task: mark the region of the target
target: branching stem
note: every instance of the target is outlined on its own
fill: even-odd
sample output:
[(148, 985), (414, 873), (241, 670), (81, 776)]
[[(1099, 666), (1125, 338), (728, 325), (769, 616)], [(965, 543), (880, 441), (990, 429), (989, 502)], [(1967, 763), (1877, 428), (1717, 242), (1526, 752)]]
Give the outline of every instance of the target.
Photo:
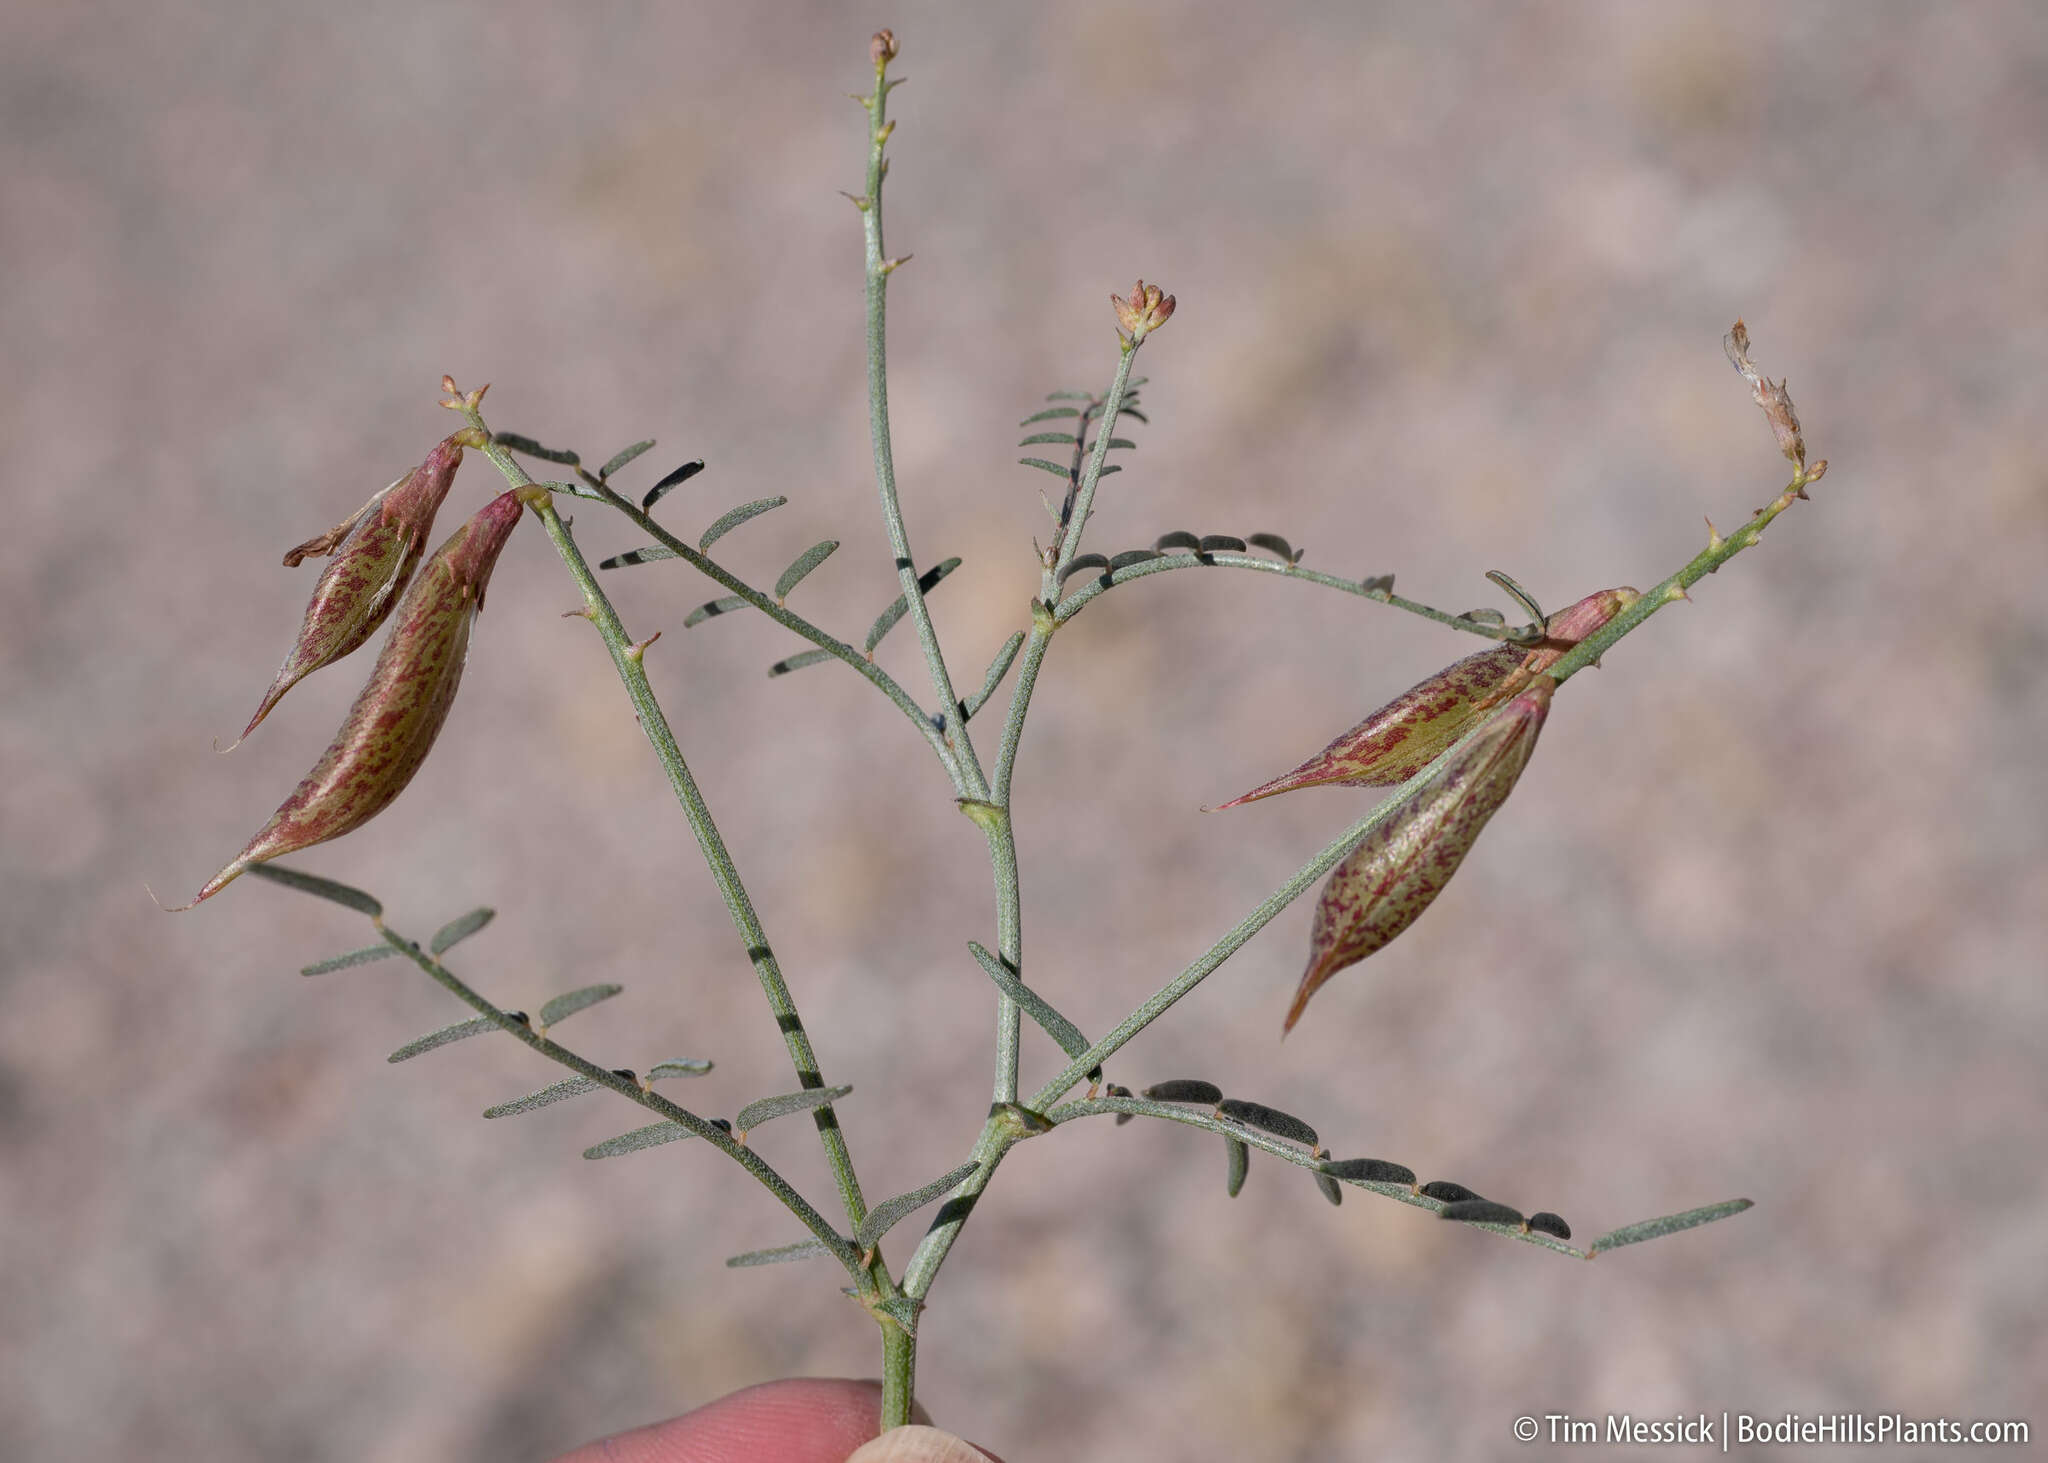
[(1393, 607), (1470, 634), (1499, 641), (1515, 641), (1531, 638), (1526, 630), (1481, 622), (1460, 614), (1443, 611), (1376, 586), (1373, 580), (1355, 580), (1237, 551), (1221, 550), (1197, 553), (1176, 552), (1093, 575), (1083, 586), (1059, 601), (1054, 618), (1063, 626), (1085, 606), (1112, 587), (1140, 578), (1189, 567), (1220, 567), (1246, 569), (1322, 586)]
[(903, 518), (894, 471), (886, 371), (886, 296), (889, 276), (899, 262), (883, 257), (883, 186), (887, 171), (885, 146), (893, 127), (886, 121), (887, 96), (893, 84), (886, 80), (887, 56), (876, 59), (874, 91), (864, 104), (868, 114), (869, 152), (862, 212), (865, 246), (866, 298), (866, 366), (874, 468), (884, 521), (907, 608), (925, 658), (938, 705), (944, 709), (943, 739), (955, 752), (965, 796), (986, 799), (987, 788), (973, 743), (957, 711), (959, 704), (925, 598)]
[[(763, 927), (708, 806), (689, 769), (646, 675), (640, 654), (551, 500), (535, 507), (545, 529), (582, 592), (591, 623), (598, 629), (630, 698), (643, 731), (656, 754), (691, 827), (779, 1027), (802, 1089), (826, 1086), (802, 1022)], [(853, 1229), (865, 1218), (866, 1207), (844, 1135), (830, 1104), (814, 1110), (812, 1115)], [(494, 441), (486, 450), (515, 487), (532, 485), (525, 471)], [(473, 405), (465, 414), (489, 439), (489, 430)]]
[(765, 1159), (722, 1129), (660, 1095), (565, 1048), (480, 995), (417, 944), (389, 929), (379, 920), (377, 929), (384, 940), (458, 999), (543, 1056), (673, 1122), (678, 1123), (744, 1167), (817, 1237), (858, 1281), (867, 1276), (860, 1253), (850, 1240), (836, 1231)]

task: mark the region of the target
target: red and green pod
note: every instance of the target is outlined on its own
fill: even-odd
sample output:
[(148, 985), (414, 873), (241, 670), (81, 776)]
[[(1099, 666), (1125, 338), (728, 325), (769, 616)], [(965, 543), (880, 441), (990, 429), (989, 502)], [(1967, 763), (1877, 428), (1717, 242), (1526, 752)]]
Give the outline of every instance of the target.
[(1441, 892), (1490, 818), (1508, 797), (1535, 747), (1557, 683), (1537, 675), (1364, 838), (1332, 872), (1321, 893), (1312, 924), (1310, 957), (1284, 1022), (1283, 1034), (1292, 1029), (1314, 992), (1339, 971), (1367, 958), (1404, 932)]
[(1545, 639), (1532, 648), (1503, 643), (1461, 659), (1387, 703), (1295, 769), (1220, 806), (1218, 811), (1298, 788), (1322, 785), (1395, 786), (1416, 775), (1487, 713), (1525, 688), (1573, 647), (1641, 597), (1637, 591), (1623, 586), (1592, 594), (1547, 618)]
[(284, 564), (294, 567), (308, 555), (333, 554), (313, 591), (298, 637), (242, 735), (245, 739), (291, 687), (310, 673), (359, 649), (388, 617), (418, 565), (438, 511), (449, 490), (466, 447), (482, 447), (485, 439), (476, 428), (464, 428), (439, 443), (419, 466), (381, 492), (343, 524), (287, 553)]
[(338, 837), (371, 819), (397, 797), (422, 765), (447, 716), (459, 684), (471, 630), (497, 557), (517, 523), (533, 490), (507, 490), (484, 507), (434, 553), (396, 609), (393, 628), (367, 682), (321, 760), (238, 855), (201, 889), (193, 903), (204, 901), (253, 865)]

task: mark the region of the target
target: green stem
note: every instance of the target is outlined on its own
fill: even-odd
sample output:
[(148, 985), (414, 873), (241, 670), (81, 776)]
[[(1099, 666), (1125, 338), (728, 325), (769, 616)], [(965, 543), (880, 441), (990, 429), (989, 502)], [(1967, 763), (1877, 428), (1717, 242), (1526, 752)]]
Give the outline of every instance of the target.
[(726, 570), (695, 547), (670, 532), (639, 507), (605, 484), (599, 488), (606, 501), (677, 557), (779, 623), (854, 669), (883, 692), (914, 725), (932, 746), (959, 791), (964, 791), (956, 753), (931, 718), (892, 676), (851, 645), (841, 641)]
[(907, 608), (924, 655), (943, 720), (942, 738), (956, 753), (965, 796), (984, 800), (988, 791), (971, 738), (958, 713), (959, 704), (921, 585), (900, 505), (894, 472), (886, 376), (886, 297), (888, 277), (899, 261), (886, 260), (883, 251), (883, 184), (887, 171), (885, 148), (890, 129), (885, 113), (890, 83), (886, 81), (887, 58), (875, 61), (875, 92), (864, 102), (868, 115), (869, 155), (862, 211), (866, 262), (866, 359), (870, 425), (875, 470), (883, 516)]
[(1061, 574), (1078, 554), (1107, 452), (1127, 389), (1131, 370), (1140, 343), (1125, 342), (1111, 385), (1105, 396), (1094, 446), (1073, 497), (1073, 509), (1059, 529), (1049, 559), (1043, 569), (1039, 599), (1033, 609), (1031, 629), (1021, 655), (995, 768), (992, 800), (1007, 809), (1022, 734), (1038, 676), (1052, 637), (1064, 617), (1056, 611)]
[[(584, 596), (587, 616), (601, 635), (630, 698), (643, 731), (661, 763), (694, 834), (779, 1027), (802, 1089), (826, 1086), (802, 1022), (761, 923), (713, 817), (689, 769), (644, 670), (641, 647), (635, 647), (551, 499), (535, 506), (547, 533)], [(845, 1137), (831, 1105), (813, 1110), (814, 1121), (853, 1228), (865, 1218), (866, 1208)], [(532, 485), (524, 470), (494, 443), (486, 449), (514, 486)], [(489, 430), (473, 407), (465, 414), (488, 438)]]
[[(862, 209), (866, 279), (866, 358), (870, 427), (876, 478), (884, 521), (909, 614), (916, 631), (942, 713), (940, 736), (956, 756), (955, 771), (963, 797), (979, 802), (990, 802), (990, 790), (971, 735), (959, 712), (960, 704), (922, 591), (902, 512), (895, 476), (887, 393), (886, 298), (888, 277), (897, 264), (884, 257), (883, 185), (888, 169), (884, 150), (892, 127), (886, 120), (887, 97), (892, 85), (886, 78), (887, 57), (875, 61), (875, 88), (865, 104), (868, 113), (869, 155)], [(998, 947), (1014, 965), (1021, 961), (1021, 914), (1016, 853), (1007, 808), (997, 799), (998, 815), (986, 825), (997, 903)], [(1013, 1000), (998, 996), (994, 1101), (1012, 1101), (1016, 1094), (1021, 1017)]]
[[(1204, 980), (1300, 894), (1330, 870), (1464, 743), (1463, 737), (1305, 864), (1298, 872), (1158, 992), (1045, 1085), (1024, 1106), (1041, 1114)], [(1764, 527), (1801, 495), (1807, 478), (1800, 476), (1772, 503), (1726, 540), (1717, 537), (1705, 551), (1565, 657), (1549, 673), (1561, 680), (1592, 660), (1684, 589), (1757, 541)], [(1020, 704), (1028, 703), (1030, 688), (1051, 631), (1052, 615), (1041, 607), (1031, 644), (1027, 646), (997, 771), (999, 795), (1007, 795), (1007, 773), (1021, 732)], [(933, 1225), (905, 1268), (902, 1285), (905, 1295), (921, 1297), (927, 1292), (965, 1220), (961, 1217)], [(986, 1186), (1008, 1143), (1002, 1139), (997, 1118), (993, 1114), (975, 1151), (984, 1166), (951, 1197), (955, 1209), (971, 1203)], [(1083, 1115), (1080, 1107), (1057, 1110), (1065, 1117)]]
[(883, 1395), (880, 1427), (882, 1431), (911, 1424), (915, 1382), (916, 1338), (891, 1318), (879, 1320), (883, 1338), (883, 1362), (882, 1371)]
[[(997, 948), (1012, 970), (1021, 970), (1021, 896), (1017, 851), (1008, 809), (1004, 804), (986, 831), (996, 895)], [(1022, 1018), (1014, 1001), (1007, 995), (999, 995), (993, 1102), (1014, 1103), (1018, 1090)]]
[(1060, 528), (1053, 562), (1046, 571), (1050, 582), (1043, 597), (1048, 604), (1054, 601), (1061, 574), (1078, 554), (1124, 397), (1135, 357), (1142, 341), (1125, 338), (1117, 369), (1105, 399), (1092, 453), (1082, 475), (1072, 512)]
[(1689, 598), (1685, 592), (1702, 578), (1717, 571), (1727, 561), (1758, 542), (1764, 529), (1793, 503), (1806, 496), (1804, 488), (1811, 480), (1804, 467), (1770, 504), (1756, 511), (1744, 525), (1725, 538), (1712, 531), (1708, 547), (1597, 631), (1586, 637), (1545, 673), (1560, 684), (1599, 659), (1604, 652), (1669, 603)]
[(477, 993), (417, 944), (398, 935), (378, 920), (377, 927), (384, 940), (462, 1002), (548, 1059), (688, 1129), (695, 1136), (709, 1142), (752, 1174), (833, 1253), (858, 1281), (866, 1277), (859, 1250), (836, 1230), (763, 1158), (723, 1130), (664, 1097), (559, 1045)]
[(971, 1212), (1006, 1153), (1021, 1136), (1007, 1115), (1008, 1109), (993, 1109), (969, 1157), (978, 1165), (977, 1170), (947, 1197), (940, 1210), (940, 1218), (933, 1222), (906, 1265), (901, 1282), (902, 1293), (915, 1302), (922, 1302)]
[(1246, 569), (1322, 586), (1400, 609), (1470, 634), (1499, 641), (1522, 641), (1533, 636), (1527, 629), (1490, 625), (1417, 602), (1358, 581), (1236, 551), (1216, 551), (1207, 553), (1175, 552), (1091, 576), (1086, 584), (1059, 602), (1054, 616), (1059, 624), (1067, 623), (1084, 606), (1114, 586), (1139, 578), (1189, 567), (1222, 567)]
[[(1330, 869), (1470, 738), (1484, 729), (1482, 722), (1402, 785), (1307, 864), (1187, 968), (1036, 1093), (1026, 1106), (1041, 1113), (1202, 981), (1313, 882)], [(1547, 674), (1561, 683), (1643, 623), (1661, 606), (1684, 596), (1685, 589), (1758, 541), (1763, 529), (1803, 494), (1807, 478), (1802, 470), (1771, 505), (1757, 511), (1743, 527), (1725, 539), (1716, 534), (1707, 549), (1565, 655)]]
[[(646, 512), (593, 474), (583, 473), (588, 492), (578, 488), (579, 496), (596, 496), (634, 523), (674, 556), (769, 617), (854, 670), (883, 692), (930, 743), (958, 789), (962, 788), (955, 757), (933, 721), (896, 680), (862, 653), (730, 572), (695, 546), (676, 536)], [(532, 481), (501, 443), (492, 438), (484, 449), (508, 480), (518, 487)], [(478, 414), (466, 413), (474, 423), (489, 436)]]
[(1408, 794), (1462, 744), (1463, 739), (1389, 795), (1360, 820), (1349, 827), (1185, 969), (1045, 1085), (1025, 1105), (1042, 1112), (1203, 981), (1293, 901), (1344, 858), (1364, 838), (1397, 809)]

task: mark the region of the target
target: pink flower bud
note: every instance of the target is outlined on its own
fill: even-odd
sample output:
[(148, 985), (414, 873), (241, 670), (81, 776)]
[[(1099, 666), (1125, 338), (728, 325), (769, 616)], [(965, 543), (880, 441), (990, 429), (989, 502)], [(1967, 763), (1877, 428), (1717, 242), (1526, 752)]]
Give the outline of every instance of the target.
[(1539, 676), (1502, 708), (1423, 784), (1410, 793), (1332, 872), (1321, 894), (1312, 925), (1310, 958), (1283, 1025), (1283, 1034), (1293, 1028), (1313, 993), (1335, 973), (1372, 955), (1406, 930), (1443, 889), (1492, 815), (1508, 797), (1535, 746), (1557, 683)]
[(1597, 592), (1547, 617), (1545, 638), (1534, 649), (1503, 643), (1464, 658), (1409, 689), (1330, 743), (1324, 750), (1291, 771), (1219, 807), (1218, 811), (1298, 788), (1321, 785), (1392, 786), (1407, 781), (1467, 731), (1476, 720), (1518, 692), (1557, 662), (1569, 649), (1641, 597), (1635, 589), (1624, 587)]
[(1111, 297), (1120, 324), (1134, 344), (1164, 324), (1172, 315), (1176, 306), (1176, 298), (1164, 295), (1162, 289), (1156, 285), (1150, 286), (1139, 280), (1129, 298), (1125, 299), (1113, 293)]
[(509, 489), (487, 504), (433, 554), (397, 609), (394, 627), (348, 717), (320, 761), (234, 860), (201, 889), (193, 905), (211, 896), (252, 865), (335, 838), (360, 826), (391, 803), (420, 768), (445, 720), (459, 684), (471, 630), (496, 559), (523, 512), (526, 493)]
[(474, 428), (463, 428), (436, 446), (421, 465), (380, 493), (342, 525), (289, 551), (283, 562), (291, 568), (310, 555), (334, 554), (314, 589), (299, 635), (242, 736), (246, 738), (293, 685), (314, 671), (359, 649), (387, 618), (417, 566), (435, 518), (463, 456), (463, 447), (482, 447), (484, 437)]

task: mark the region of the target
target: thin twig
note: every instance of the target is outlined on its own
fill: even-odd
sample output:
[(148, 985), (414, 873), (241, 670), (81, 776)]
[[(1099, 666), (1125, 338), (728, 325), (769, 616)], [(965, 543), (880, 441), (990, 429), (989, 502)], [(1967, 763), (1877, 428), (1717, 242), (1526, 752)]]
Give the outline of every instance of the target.
[[(598, 629), (634, 707), (637, 720), (660, 761), (687, 818), (784, 1039), (801, 1088), (826, 1086), (799, 1014), (755, 909), (707, 804), (690, 771), (646, 675), (640, 648), (631, 639), (551, 500), (536, 509), (552, 542), (583, 594), (590, 621)], [(865, 1204), (844, 1134), (830, 1105), (813, 1110), (813, 1118), (849, 1217), (849, 1226), (856, 1228), (865, 1216)], [(508, 479), (524, 487), (525, 472), (495, 441), (486, 449)], [(489, 439), (489, 430), (474, 404), (464, 413)]]
[(847, 1237), (839, 1233), (758, 1153), (734, 1140), (726, 1131), (658, 1094), (561, 1046), (484, 998), (413, 941), (401, 936), (378, 920), (376, 925), (385, 942), (420, 968), (445, 989), (497, 1026), (545, 1057), (704, 1139), (746, 1169), (807, 1227), (859, 1281), (866, 1276), (860, 1252)]

